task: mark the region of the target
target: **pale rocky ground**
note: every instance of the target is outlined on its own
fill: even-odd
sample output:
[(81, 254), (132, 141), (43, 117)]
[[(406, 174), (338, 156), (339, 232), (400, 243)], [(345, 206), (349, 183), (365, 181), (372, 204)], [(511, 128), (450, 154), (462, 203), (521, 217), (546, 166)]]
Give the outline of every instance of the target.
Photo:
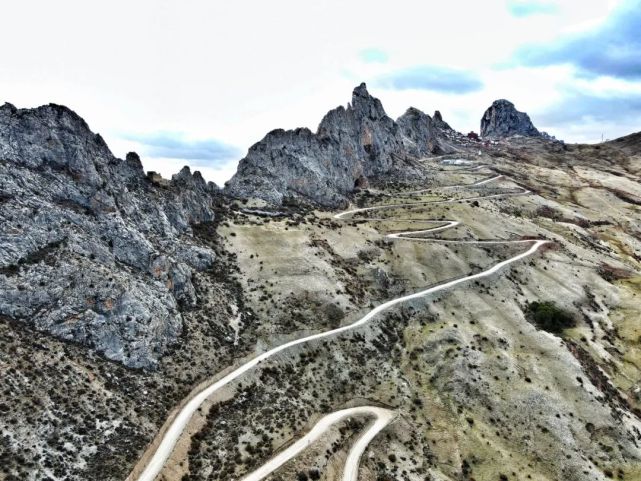
[[(513, 147), (499, 145), (473, 160), (492, 166), (469, 174), (455, 173), (435, 160), (424, 161), (433, 191), (421, 196), (426, 201), (453, 196), (466, 197), (524, 186), (534, 195), (429, 206), (385, 211), (391, 222), (335, 221), (330, 211), (278, 219), (250, 216), (225, 223), (219, 229), (226, 249), (236, 254), (247, 305), (257, 314), (258, 350), (323, 329), (352, 322), (383, 301), (419, 290), (433, 283), (482, 270), (523, 250), (523, 246), (451, 245), (383, 239), (382, 233), (422, 228), (420, 224), (395, 219), (456, 219), (465, 225), (441, 234), (443, 238), (491, 239), (548, 238), (554, 244), (488, 279), (458, 286), (451, 291), (398, 307), (379, 319), (352, 332), (291, 349), (241, 380), (232, 399), (217, 405), (192, 441), (188, 455), (181, 459), (183, 479), (239, 479), (269, 458), (275, 451), (303, 435), (324, 413), (359, 404), (378, 404), (398, 411), (398, 418), (376, 438), (364, 456), (360, 479), (367, 480), (568, 480), (641, 479), (641, 451), (639, 335), (640, 256), (639, 204), (641, 185), (636, 182), (640, 158), (610, 148), (578, 147), (556, 152), (537, 141), (520, 141), (518, 158)], [(346, 428), (340, 436), (334, 432), (273, 474), (270, 479), (337, 479), (354, 434)], [(574, 315), (578, 325), (557, 335), (540, 330), (525, 318), (526, 303), (551, 300)], [(496, 171), (514, 177), (473, 189), (439, 190), (437, 186), (480, 180)], [(361, 202), (390, 203), (395, 199), (371, 196)]]
[[(444, 238), (488, 239), (549, 238), (554, 245), (482, 282), (459, 285), (451, 291), (399, 306), (367, 325), (337, 337), (299, 346), (274, 358), (233, 385), (199, 413), (161, 479), (239, 479), (269, 458), (276, 450), (303, 435), (323, 414), (359, 404), (379, 405), (398, 411), (398, 418), (377, 437), (363, 456), (361, 480), (570, 480), (641, 479), (640, 315), (641, 276), (640, 183), (641, 158), (616, 146), (555, 148), (526, 140), (497, 145), (473, 160), (492, 166), (466, 175), (433, 159), (424, 162), (427, 180), (420, 185), (372, 186), (371, 195), (360, 194), (358, 204), (392, 203), (401, 198), (377, 196), (378, 189), (400, 197), (399, 189), (434, 188), (412, 201), (472, 196), (525, 186), (535, 195), (399, 209), (384, 211), (390, 221), (336, 221), (333, 211), (288, 211), (287, 217), (265, 217), (241, 212), (266, 208), (260, 201), (236, 202), (217, 213), (217, 222), (194, 232), (196, 240), (215, 249), (219, 263), (194, 278), (199, 307), (183, 314), (186, 333), (153, 373), (128, 369), (81, 348), (1, 321), (2, 365), (9, 381), (3, 386), (0, 479), (125, 479), (173, 407), (196, 386), (247, 356), (295, 337), (353, 322), (379, 303), (451, 278), (479, 271), (522, 251), (523, 246), (453, 245), (383, 239), (383, 233), (421, 228), (421, 224), (396, 219), (456, 219), (464, 225), (439, 235)], [(337, 479), (350, 445), (368, 420), (360, 418), (340, 426), (271, 476), (271, 480)], [(578, 325), (558, 335), (539, 330), (524, 317), (527, 301), (552, 301), (574, 314)], [(438, 186), (477, 181), (496, 172), (512, 176), (479, 188), (440, 190)]]

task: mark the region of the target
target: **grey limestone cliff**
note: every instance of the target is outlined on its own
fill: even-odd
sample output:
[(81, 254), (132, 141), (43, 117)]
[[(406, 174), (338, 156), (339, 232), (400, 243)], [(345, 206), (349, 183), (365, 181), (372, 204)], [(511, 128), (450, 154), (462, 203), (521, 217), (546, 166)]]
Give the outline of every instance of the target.
[(346, 108), (341, 106), (327, 113), (315, 133), (303, 128), (288, 131), (275, 130), (250, 148), (245, 158), (241, 160), (236, 175), (225, 185), (225, 192), (234, 197), (246, 198), (255, 197), (271, 203), (279, 204), (289, 197), (297, 198), (327, 207), (335, 207), (346, 203), (359, 180), (393, 176), (397, 179), (422, 177), (423, 172), (413, 159), (438, 150), (438, 141), (432, 118), (416, 109), (410, 109), (396, 122), (387, 115), (380, 101), (369, 94), (364, 83), (354, 89), (351, 102)]
[(147, 179), (138, 155), (131, 153), (124, 160), (114, 157), (100, 135), (94, 134), (79, 116), (67, 108), (53, 104), (33, 109), (20, 109), (6, 103), (0, 110), (0, 315), (22, 322), (60, 338), (82, 344), (130, 367), (151, 367), (182, 332), (181, 309), (188, 308), (197, 302), (191, 275), (194, 270), (205, 269), (214, 262), (214, 252), (196, 243), (191, 235), (191, 225), (214, 219), (214, 199), (219, 189), (185, 168), (162, 188)]

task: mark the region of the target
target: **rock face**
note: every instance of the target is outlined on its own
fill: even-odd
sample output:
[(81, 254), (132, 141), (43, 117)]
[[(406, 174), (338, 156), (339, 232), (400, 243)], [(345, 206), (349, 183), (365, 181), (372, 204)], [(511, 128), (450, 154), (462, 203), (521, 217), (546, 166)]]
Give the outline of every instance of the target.
[(417, 158), (431, 153), (435, 153), (439, 150), (438, 145), (437, 129), (433, 120), (430, 116), (415, 108), (411, 107), (401, 116), (397, 119), (397, 123), (401, 131), (405, 146), (406, 151)]
[(185, 168), (162, 188), (147, 179), (137, 154), (131, 153), (123, 160), (114, 157), (101, 137), (91, 132), (87, 124), (70, 109), (53, 104), (33, 109), (20, 109), (6, 104), (0, 108), (0, 308), (0, 315), (12, 318), (63, 339), (80, 343), (130, 367), (151, 367), (182, 331), (181, 309), (194, 305), (197, 301), (191, 275), (194, 270), (207, 269), (214, 261), (214, 252), (198, 245), (191, 236), (191, 225), (214, 219), (214, 200), (219, 188)]
[(341, 106), (327, 113), (315, 133), (305, 128), (287, 131), (276, 129), (250, 148), (246, 157), (240, 161), (237, 172), (225, 187), (225, 192), (234, 197), (246, 198), (251, 197), (259, 198), (271, 203), (280, 204), (289, 197), (298, 198), (331, 208), (345, 204), (360, 177), (371, 179), (394, 174), (398, 178), (422, 176), (422, 170), (410, 159), (438, 150), (438, 140), (430, 117), (416, 109), (410, 109), (396, 122), (387, 116), (380, 101), (369, 94), (364, 83), (354, 89), (351, 103), (345, 108)]
[(448, 123), (443, 120), (442, 115), (440, 111), (436, 110), (433, 117), (433, 120), (435, 127), (443, 131), (451, 131), (453, 130)]
[(518, 135), (530, 137), (543, 137), (542, 133), (535, 128), (527, 114), (523, 112), (519, 112), (512, 103), (507, 100), (502, 99), (494, 101), (492, 105), (486, 110), (481, 120), (481, 135), (483, 138), (496, 139), (506, 138), (511, 136)]
[(431, 155), (440, 155), (454, 153), (460, 151), (460, 138), (462, 135), (451, 128), (448, 123), (444, 121), (439, 111), (435, 111), (434, 118), (415, 108), (410, 107), (397, 121), (402, 133), (406, 151), (410, 155), (419, 158), (425, 157)]

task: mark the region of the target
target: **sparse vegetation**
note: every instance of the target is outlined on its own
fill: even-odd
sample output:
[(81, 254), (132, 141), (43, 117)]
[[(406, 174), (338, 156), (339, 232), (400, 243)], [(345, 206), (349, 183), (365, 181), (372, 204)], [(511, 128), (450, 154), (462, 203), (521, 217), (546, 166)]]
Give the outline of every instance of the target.
[[(1, 361), (10, 365), (0, 416), (10, 428), (40, 424), (50, 402), (60, 433), (45, 440), (52, 453), (40, 460), (8, 438), (0, 439), (0, 467), (10, 472), (7, 479), (25, 479), (38, 463), (51, 468), (54, 475), (70, 474), (70, 445), (99, 446), (82, 474), (105, 480), (121, 480), (173, 405), (179, 402), (194, 385), (259, 344), (261, 349), (303, 332), (319, 331), (345, 323), (386, 299), (417, 290), (445, 278), (479, 271), (515, 253), (524, 246), (431, 245), (399, 242), (381, 237), (384, 232), (410, 230), (409, 224), (393, 221), (397, 215), (459, 220), (467, 226), (456, 232), (466, 239), (534, 235), (533, 225), (555, 241), (524, 262), (504, 271), (504, 275), (469, 283), (459, 290), (412, 303), (375, 320), (365, 328), (286, 352), (243, 377), (230, 400), (218, 402), (205, 416), (177, 470), (184, 481), (239, 479), (301, 434), (318, 415), (367, 399), (395, 408), (400, 418), (374, 440), (362, 462), (374, 480), (430, 479), (434, 472), (446, 479), (483, 480), (523, 479), (578, 479), (590, 463), (567, 464), (563, 446), (550, 437), (558, 423), (569, 426), (582, 459), (598, 459), (598, 469), (622, 477), (617, 464), (632, 448), (609, 413), (614, 411), (600, 396), (585, 396), (587, 382), (623, 407), (608, 377), (581, 342), (569, 343), (578, 315), (560, 308), (560, 298), (530, 303), (525, 310), (527, 318), (540, 329), (564, 335), (563, 343), (525, 328), (511, 315), (533, 294), (550, 293), (557, 283), (573, 287), (564, 291), (563, 306), (575, 305), (595, 312), (610, 299), (603, 287), (614, 288), (594, 276), (594, 269), (576, 261), (583, 252), (608, 252), (597, 235), (535, 217), (565, 221), (561, 213), (573, 218), (560, 192), (548, 209), (537, 209), (537, 199), (467, 202), (406, 211), (399, 209), (386, 211), (384, 224), (364, 215), (356, 222), (338, 222), (325, 212), (304, 212), (293, 198), (278, 210), (254, 210), (250, 203), (221, 207), (216, 222), (192, 227), (196, 238), (213, 246), (223, 241), (225, 249), (217, 247), (217, 265), (193, 280), (201, 306), (186, 312), (186, 332), (156, 373), (142, 374), (93, 358), (83, 364), (80, 348), (68, 345), (59, 363), (49, 362), (48, 355), (65, 349), (64, 342), (49, 343), (43, 334), (33, 338), (45, 348), (33, 357), (23, 347), (34, 339), (13, 340), (0, 330)], [(268, 480), (328, 480), (356, 433), (361, 432), (368, 420), (358, 418), (340, 425), (331, 439), (272, 475)], [(113, 421), (136, 405), (135, 419), (129, 418), (106, 439), (97, 438), (96, 419)], [(597, 272), (612, 283), (634, 272), (605, 263)], [(226, 322), (238, 312), (243, 314), (239, 346), (231, 346), (232, 330)], [(553, 350), (568, 349), (582, 362), (580, 377)], [(39, 399), (23, 400), (34, 387), (47, 386), (45, 377), (60, 380)], [(616, 357), (617, 330), (596, 339)], [(375, 192), (360, 192), (361, 205), (393, 201)], [(610, 223), (584, 221), (586, 229), (605, 225), (614, 233), (619, 227), (613, 215)], [(537, 190), (549, 200), (555, 196), (543, 181)], [(635, 466), (626, 467), (625, 479), (635, 479)], [(462, 180), (441, 175), (438, 181), (454, 184)], [(395, 185), (397, 195), (417, 186)], [(237, 311), (224, 304), (231, 298), (237, 305)], [(28, 373), (28, 382), (20, 382), (20, 372)]]
[(623, 279), (627, 279), (633, 276), (634, 274), (631, 270), (624, 268), (614, 266), (610, 264), (603, 262), (599, 267), (598, 272), (601, 277), (606, 280), (611, 282)]
[(563, 332), (564, 329), (570, 328), (576, 326), (576, 320), (572, 314), (560, 308), (552, 301), (544, 301), (542, 302), (533, 302), (527, 305), (527, 317), (539, 328), (546, 331), (557, 334)]

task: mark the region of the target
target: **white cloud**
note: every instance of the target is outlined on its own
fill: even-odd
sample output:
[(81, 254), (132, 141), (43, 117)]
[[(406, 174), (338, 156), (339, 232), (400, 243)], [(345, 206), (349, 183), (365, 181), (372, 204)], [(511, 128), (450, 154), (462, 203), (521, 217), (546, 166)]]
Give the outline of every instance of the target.
[[(315, 127), (328, 109), (349, 102), (351, 89), (363, 80), (370, 83), (378, 76), (422, 65), (474, 72), (485, 86), (481, 91), (462, 94), (372, 89), (390, 113), (400, 115), (410, 104), (428, 111), (440, 109), (451, 124), (462, 130), (477, 129), (481, 113), (497, 97), (508, 97), (521, 109), (536, 109), (563, 95), (558, 85), (573, 81), (566, 71), (552, 69), (498, 69), (519, 45), (552, 40), (561, 32), (603, 21), (616, 3), (599, 0), (556, 1), (557, 12), (517, 19), (509, 13), (506, 0), (431, 2), (420, 0), (373, 0), (302, 2), (292, 0), (217, 2), (202, 0), (113, 0), (102, 4), (77, 0), (24, 0), (3, 6), (3, 27), (0, 31), (0, 91), (6, 100), (22, 108), (52, 102), (69, 106), (83, 116), (94, 130), (101, 132), (118, 157), (134, 146), (121, 136), (121, 132), (184, 132), (194, 139), (214, 138), (244, 150), (274, 128)], [(145, 167), (168, 174), (177, 162), (141, 156)], [(368, 49), (378, 49), (388, 55), (385, 63), (365, 63), (358, 54)], [(202, 173), (219, 183), (234, 170), (227, 167)], [(564, 134), (579, 137), (571, 128)]]

